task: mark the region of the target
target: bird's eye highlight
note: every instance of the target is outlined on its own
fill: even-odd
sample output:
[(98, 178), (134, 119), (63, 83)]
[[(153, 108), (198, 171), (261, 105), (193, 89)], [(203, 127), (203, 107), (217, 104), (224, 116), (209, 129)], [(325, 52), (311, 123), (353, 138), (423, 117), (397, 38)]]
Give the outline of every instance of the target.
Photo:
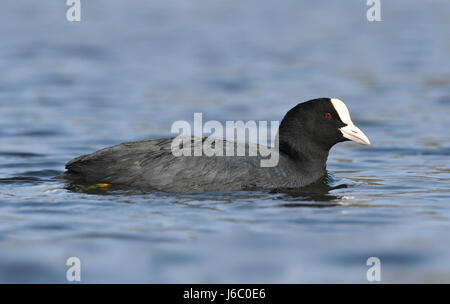
[(325, 114), (325, 118), (330, 119), (332, 118), (332, 114), (328, 112), (326, 113)]

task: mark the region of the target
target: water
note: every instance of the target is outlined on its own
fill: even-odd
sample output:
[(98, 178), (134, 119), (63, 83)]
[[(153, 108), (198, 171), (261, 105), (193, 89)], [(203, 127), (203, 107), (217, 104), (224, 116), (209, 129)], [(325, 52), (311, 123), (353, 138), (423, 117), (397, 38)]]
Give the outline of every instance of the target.
[[(279, 283), (366, 282), (367, 257), (380, 257), (382, 282), (450, 282), (450, 211), (449, 207), (450, 157), (450, 3), (446, 1), (382, 1), (382, 22), (367, 22), (365, 1), (236, 1), (155, 1), (82, 1), (82, 22), (70, 23), (65, 20), (65, 1), (9, 1), (1, 1), (0, 19), (0, 282), (66, 282), (66, 258), (74, 256), (82, 260), (82, 282), (217, 283), (275, 282)], [(278, 120), (297, 102), (324, 95), (344, 99), (356, 124), (368, 135), (373, 145), (367, 148), (349, 142), (333, 147), (328, 163), (327, 184), (307, 189), (300, 193), (232, 192), (185, 195), (153, 193), (90, 191), (70, 191), (64, 181), (52, 179), (71, 158), (120, 142), (170, 136), (170, 126), (176, 119), (192, 120), (193, 112), (203, 112), (203, 120)]]

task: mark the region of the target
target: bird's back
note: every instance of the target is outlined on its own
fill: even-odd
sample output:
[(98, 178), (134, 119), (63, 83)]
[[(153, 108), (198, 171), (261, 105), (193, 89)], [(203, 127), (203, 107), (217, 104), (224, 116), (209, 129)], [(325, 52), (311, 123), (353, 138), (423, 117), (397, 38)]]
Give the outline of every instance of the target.
[[(60, 178), (89, 183), (106, 183), (150, 190), (173, 192), (196, 192), (230, 190), (279, 188), (284, 187), (299, 187), (312, 182), (316, 177), (304, 174), (288, 157), (281, 155), (278, 164), (273, 167), (261, 167), (261, 155), (249, 156), (250, 149), (258, 149), (258, 145), (223, 141), (224, 156), (192, 156), (175, 156), (172, 150), (173, 137), (163, 139), (149, 140), (125, 143), (100, 150), (91, 154), (75, 158), (65, 165), (67, 170)], [(238, 146), (245, 145), (246, 156), (226, 156), (231, 151), (225, 147), (232, 147), (235, 153)], [(192, 138), (191, 147), (195, 146), (195, 141), (203, 141), (207, 138)]]

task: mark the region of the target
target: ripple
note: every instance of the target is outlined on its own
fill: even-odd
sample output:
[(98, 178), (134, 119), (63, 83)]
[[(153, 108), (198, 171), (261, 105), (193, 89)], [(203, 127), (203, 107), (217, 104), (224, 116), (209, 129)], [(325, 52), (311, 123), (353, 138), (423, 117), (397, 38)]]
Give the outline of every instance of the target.
[(370, 148), (358, 148), (357, 150), (361, 152), (368, 153), (374, 153), (382, 155), (383, 154), (395, 154), (404, 156), (415, 155), (421, 155), (428, 156), (426, 155), (446, 156), (450, 156), (450, 148), (431, 149), (415, 148), (410, 148), (388, 147), (372, 147)]
[(22, 152), (4, 151), (0, 151), (0, 156), (15, 157), (28, 158), (39, 157), (43, 157), (47, 155), (42, 154), (27, 152)]
[(0, 168), (26, 168), (35, 167), (39, 168), (46, 167), (60, 167), (61, 165), (61, 163), (52, 161), (40, 161), (42, 162), (30, 163), (26, 162), (14, 163), (0, 164)]
[(0, 183), (6, 184), (27, 183), (35, 183), (41, 181), (39, 178), (22, 176), (16, 176), (18, 177), (4, 178), (0, 178)]
[(18, 174), (18, 175), (22, 176), (31, 177), (53, 177), (61, 173), (61, 171), (46, 169), (42, 169), (44, 170), (32, 171), (26, 171), (22, 173)]
[(391, 267), (396, 266), (394, 267), (416, 266), (428, 263), (432, 258), (427, 254), (420, 252), (413, 252), (391, 251), (377, 251), (373, 252), (364, 252), (348, 253), (338, 254), (328, 259), (332, 262), (341, 265), (365, 265), (368, 257), (378, 257), (380, 260), (382, 265), (385, 265)]
[(55, 129), (50, 129), (52, 130), (30, 130), (18, 133), (15, 135), (22, 136), (41, 137), (49, 137), (59, 135), (63, 133), (59, 130)]

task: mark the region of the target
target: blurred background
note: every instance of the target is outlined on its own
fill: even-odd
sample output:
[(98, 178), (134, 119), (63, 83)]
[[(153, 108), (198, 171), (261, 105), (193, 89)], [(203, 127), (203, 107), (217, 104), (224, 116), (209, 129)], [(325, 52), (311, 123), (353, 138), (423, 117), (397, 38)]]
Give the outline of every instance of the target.
[[(81, 0), (81, 22), (67, 22), (65, 1), (2, 0), (0, 9), (0, 282), (66, 282), (66, 258), (78, 256), (82, 264), (82, 282), (217, 283), (365, 283), (368, 257), (380, 257), (382, 282), (450, 282), (450, 218), (449, 201), (450, 163), (450, 2), (446, 0), (414, 1), (381, 1), (381, 22), (368, 22), (366, 1), (163, 0)], [(192, 120), (194, 112), (203, 112), (203, 120), (280, 120), (287, 110), (303, 100), (330, 96), (345, 100), (354, 121), (369, 137), (373, 146), (364, 148), (352, 143), (339, 144), (330, 153), (327, 184), (300, 194), (245, 192), (180, 195), (157, 193), (82, 193), (68, 190), (64, 181), (52, 180), (71, 158), (120, 142), (170, 136), (170, 125), (177, 120)]]

